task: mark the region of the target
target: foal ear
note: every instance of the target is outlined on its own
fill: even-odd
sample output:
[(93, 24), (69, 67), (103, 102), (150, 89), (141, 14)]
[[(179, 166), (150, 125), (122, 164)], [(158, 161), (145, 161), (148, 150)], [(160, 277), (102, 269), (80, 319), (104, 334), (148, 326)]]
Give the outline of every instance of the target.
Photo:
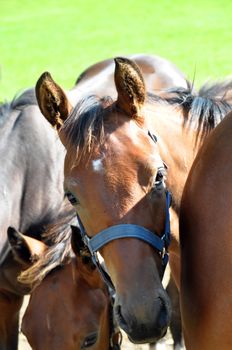
[(47, 248), (47, 246), (42, 242), (38, 240), (28, 236), (22, 234), (18, 231), (12, 227), (9, 227), (7, 231), (8, 239), (11, 246), (14, 257), (16, 260), (24, 265), (28, 266), (32, 264), (34, 262), (39, 259), (39, 258), (44, 252)]
[(71, 239), (71, 245), (74, 252), (76, 256), (81, 256), (81, 252), (84, 248), (84, 244), (82, 240), (81, 233), (79, 227), (72, 225), (71, 226), (71, 232), (72, 230)]
[(92, 270), (95, 269), (95, 265), (93, 264), (91, 254), (88, 248), (84, 243), (82, 239), (81, 232), (79, 228), (79, 227), (71, 225), (72, 234), (71, 237), (71, 245), (74, 252), (77, 257), (81, 259), (81, 262)]
[(41, 76), (37, 82), (35, 90), (38, 103), (40, 109), (42, 113), (49, 122), (55, 129), (59, 130), (65, 121), (68, 117), (72, 109), (72, 107), (68, 100), (66, 95), (59, 85), (55, 83), (51, 76), (49, 72), (44, 72)]
[(118, 93), (117, 103), (118, 107), (124, 111), (129, 116), (133, 118), (140, 117), (141, 108), (145, 101), (146, 92), (144, 80), (140, 69), (135, 62), (126, 58), (118, 57), (115, 60), (115, 76), (114, 76), (116, 88)]

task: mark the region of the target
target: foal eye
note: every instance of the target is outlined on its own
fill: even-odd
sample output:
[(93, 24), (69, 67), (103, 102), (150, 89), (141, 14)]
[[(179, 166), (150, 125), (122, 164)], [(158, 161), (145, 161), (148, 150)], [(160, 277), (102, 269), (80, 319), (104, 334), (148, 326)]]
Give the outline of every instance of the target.
[(94, 333), (93, 333), (89, 335), (85, 338), (81, 347), (81, 349), (84, 349), (90, 347), (96, 343), (98, 337), (98, 333), (96, 332)]
[(81, 203), (79, 201), (71, 192), (67, 192), (65, 193), (69, 201), (72, 205), (76, 205)]

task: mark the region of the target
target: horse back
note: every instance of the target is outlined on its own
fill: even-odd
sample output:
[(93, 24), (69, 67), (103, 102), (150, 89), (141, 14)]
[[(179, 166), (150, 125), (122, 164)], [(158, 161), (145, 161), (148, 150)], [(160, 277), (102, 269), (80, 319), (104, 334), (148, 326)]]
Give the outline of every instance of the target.
[[(163, 92), (164, 89), (170, 88), (176, 86), (187, 88), (187, 83), (184, 74), (171, 62), (159, 56), (146, 54), (135, 54), (127, 56), (131, 59), (139, 66), (145, 81), (147, 91), (154, 92), (158, 94)], [(110, 96), (116, 100), (117, 94), (114, 82), (114, 71), (115, 67), (114, 58), (101, 61), (89, 67), (79, 76), (73, 89), (66, 93), (73, 104), (76, 104), (78, 98), (87, 94), (95, 94), (101, 96)]]

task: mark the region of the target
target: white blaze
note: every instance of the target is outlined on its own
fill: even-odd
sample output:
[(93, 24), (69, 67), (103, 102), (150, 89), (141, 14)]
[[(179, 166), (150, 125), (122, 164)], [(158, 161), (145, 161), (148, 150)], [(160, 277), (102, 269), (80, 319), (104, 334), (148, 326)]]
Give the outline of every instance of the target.
[(101, 159), (92, 160), (92, 166), (94, 171), (97, 172), (102, 172), (104, 170), (103, 163), (102, 159), (100, 158)]

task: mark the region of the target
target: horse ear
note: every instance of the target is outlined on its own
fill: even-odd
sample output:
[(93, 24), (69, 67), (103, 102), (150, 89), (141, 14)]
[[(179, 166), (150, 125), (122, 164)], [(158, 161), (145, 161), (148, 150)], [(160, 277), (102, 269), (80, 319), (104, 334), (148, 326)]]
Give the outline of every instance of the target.
[(55, 129), (59, 130), (65, 121), (68, 117), (72, 109), (72, 107), (66, 95), (59, 85), (55, 83), (51, 76), (49, 72), (44, 72), (41, 76), (37, 82), (35, 90), (38, 103), (40, 109), (42, 113), (49, 122)]
[(116, 88), (118, 93), (117, 103), (118, 107), (127, 113), (127, 115), (133, 118), (140, 117), (141, 108), (145, 101), (146, 92), (144, 80), (141, 72), (139, 68), (135, 62), (126, 58), (118, 57), (115, 60), (115, 76), (114, 76)]
[(79, 227), (72, 225), (71, 224), (71, 229), (72, 233), (71, 238), (71, 245), (74, 252), (76, 256), (81, 256), (81, 252), (84, 248), (84, 244), (82, 240), (81, 233)]
[(95, 265), (93, 264), (91, 254), (88, 248), (84, 243), (82, 239), (80, 228), (76, 226), (71, 225), (72, 234), (71, 237), (71, 245), (74, 252), (77, 257), (81, 259), (81, 263), (92, 270), (95, 269)]
[(30, 265), (34, 262), (39, 259), (40, 255), (42, 255), (47, 248), (47, 246), (42, 242), (38, 240), (28, 236), (22, 234), (18, 231), (12, 227), (9, 227), (7, 231), (8, 239), (11, 246), (14, 257), (17, 261), (28, 267)]

